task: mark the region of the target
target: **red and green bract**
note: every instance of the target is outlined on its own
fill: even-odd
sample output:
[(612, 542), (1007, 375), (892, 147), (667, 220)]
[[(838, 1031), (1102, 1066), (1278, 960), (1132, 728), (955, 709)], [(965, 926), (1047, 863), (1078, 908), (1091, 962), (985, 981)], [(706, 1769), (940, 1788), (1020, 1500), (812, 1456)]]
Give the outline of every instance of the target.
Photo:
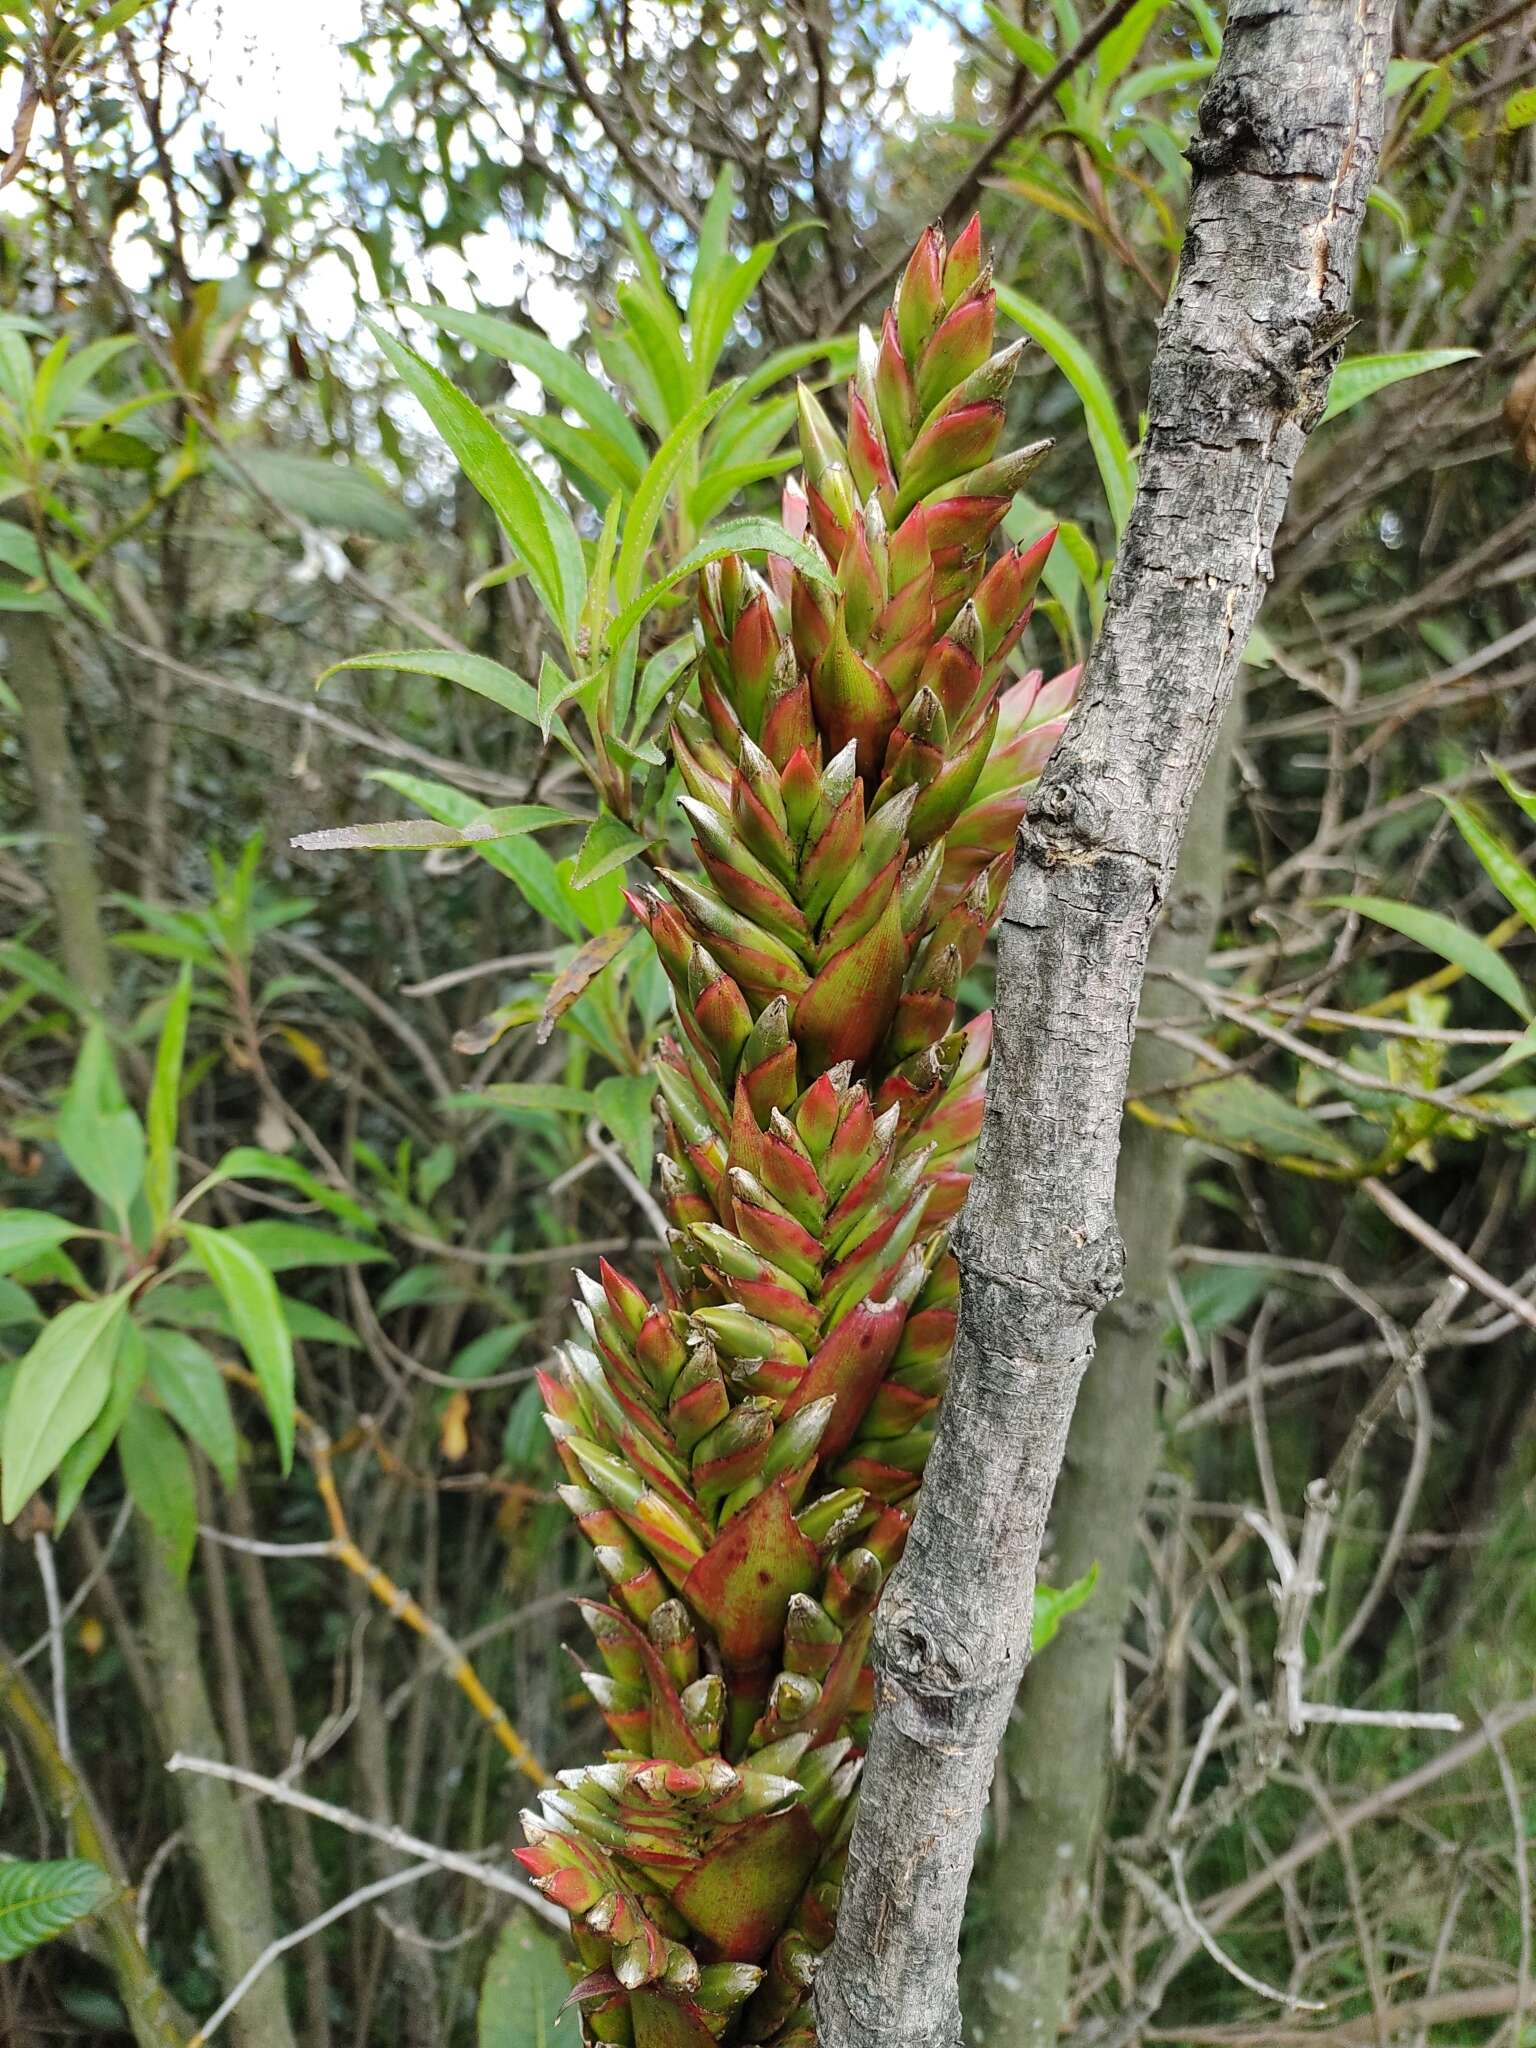
[(920, 238), (878, 338), (863, 334), (844, 440), (811, 394), (800, 397), (804, 482), (785, 493), (786, 525), (826, 558), (835, 588), (770, 559), (766, 580), (737, 557), (704, 571), (698, 602), (698, 709), (681, 712), (671, 738), (697, 865), (631, 897), (674, 986), (678, 1032), (657, 1060), (673, 1258), (657, 1301), (606, 1265), (576, 1307), (584, 1331), (543, 1389), (574, 1512), (611, 1592), (585, 1608), (602, 1668), (584, 1677), (614, 1736), (607, 1762), (559, 1776), (519, 1853), (543, 1891), (570, 1911), (582, 1972), (574, 1993), (587, 2040), (646, 2048), (814, 2042), (808, 1985), (833, 1928), (871, 1694), (868, 1654), (875, 1603), (903, 1548), (953, 1344), (957, 1283), (947, 1230), (964, 1199), (982, 1112), (991, 1018), (959, 1024), (956, 998), (1001, 908), (1025, 795), (1067, 718), (1077, 677), (1017, 673), (1014, 656), (1053, 536), (988, 560), (993, 535), (1048, 443), (998, 455), (1017, 348), (993, 353), (995, 303), (975, 221), (949, 250), (936, 227)]

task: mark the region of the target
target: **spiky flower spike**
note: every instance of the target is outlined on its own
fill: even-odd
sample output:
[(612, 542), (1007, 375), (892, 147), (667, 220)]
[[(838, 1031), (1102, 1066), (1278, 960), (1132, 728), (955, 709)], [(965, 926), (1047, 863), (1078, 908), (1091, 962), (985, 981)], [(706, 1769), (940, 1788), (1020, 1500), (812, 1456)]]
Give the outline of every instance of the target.
[(584, 1330), (543, 1392), (569, 1482), (562, 1492), (594, 1548), (612, 1599), (585, 1605), (602, 1669), (583, 1675), (615, 1738), (607, 1763), (562, 1775), (519, 1852), (542, 1889), (570, 1911), (584, 1975), (575, 1989), (587, 2040), (639, 2048), (708, 2048), (712, 2041), (811, 2044), (809, 1979), (832, 1932), (872, 1687), (866, 1661), (876, 1600), (902, 1549), (953, 1341), (957, 1278), (946, 1229), (964, 1199), (982, 1108), (991, 1019), (957, 1025), (957, 993), (1001, 907), (1024, 796), (1066, 718), (1077, 678), (1005, 680), (1052, 538), (987, 562), (988, 542), (1048, 443), (997, 455), (1017, 349), (993, 353), (994, 300), (974, 221), (949, 251), (936, 227), (919, 240), (879, 339), (863, 335), (845, 442), (809, 393), (800, 400), (805, 482), (786, 493), (786, 524), (826, 557), (835, 590), (772, 562), (767, 582), (734, 557), (704, 572), (699, 602), (699, 702), (671, 734), (698, 866), (632, 898), (674, 985), (679, 1035), (658, 1060), (673, 1263), (658, 1303), (606, 1265), (576, 1307)]

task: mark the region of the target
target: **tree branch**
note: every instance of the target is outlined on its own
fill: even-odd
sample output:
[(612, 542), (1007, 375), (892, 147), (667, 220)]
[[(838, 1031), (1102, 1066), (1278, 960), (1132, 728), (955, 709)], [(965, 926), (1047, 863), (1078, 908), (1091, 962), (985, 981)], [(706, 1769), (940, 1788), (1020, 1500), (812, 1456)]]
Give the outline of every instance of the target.
[(1271, 568), (1271, 546), (1305, 438), (1320, 416), (1346, 318), (1358, 231), (1378, 155), (1392, 0), (1234, 0), (1222, 57), (1202, 105), (1186, 243), (1154, 363), (1140, 485), (1080, 705), (1031, 802), (1000, 934), (995, 1056), (974, 1188), (956, 1238), (964, 1286), (951, 1383), (906, 1555), (883, 1599), (876, 1631), (877, 1710), (835, 1942), (815, 1988), (820, 2048), (953, 2048), (960, 2038), (954, 1962), (966, 1886), (997, 1750), (1028, 1652), (1036, 1566), (1078, 1385), (1092, 1354), (1094, 1317), (1118, 1292), (1123, 1254), (1113, 1215), (1120, 1115), (1149, 937)]

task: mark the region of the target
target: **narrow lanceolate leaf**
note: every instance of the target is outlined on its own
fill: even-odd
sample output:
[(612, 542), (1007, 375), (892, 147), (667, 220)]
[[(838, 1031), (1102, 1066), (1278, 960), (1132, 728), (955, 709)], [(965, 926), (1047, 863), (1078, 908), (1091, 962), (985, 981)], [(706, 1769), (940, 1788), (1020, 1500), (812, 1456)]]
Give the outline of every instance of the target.
[(130, 1496), (148, 1521), (172, 1571), (179, 1579), (185, 1576), (195, 1547), (197, 1532), (197, 1489), (189, 1459), (181, 1438), (163, 1415), (140, 1400), (129, 1406), (118, 1435), (119, 1456)]
[(380, 1246), (345, 1237), (311, 1226), (278, 1219), (263, 1219), (230, 1227), (217, 1234), (224, 1243), (237, 1245), (260, 1261), (269, 1274), (310, 1267), (352, 1266), (389, 1260), (390, 1254)]
[(11, 1962), (99, 1910), (114, 1894), (113, 1880), (99, 1866), (79, 1858), (44, 1862), (0, 1862), (0, 1962)]
[(153, 1223), (158, 1231), (166, 1223), (175, 1199), (177, 1180), (176, 1141), (179, 1120), (180, 1088), (191, 996), (191, 968), (183, 964), (167, 1008), (158, 1047), (147, 1117), (147, 1157), (145, 1189)]
[(153, 1328), (144, 1332), (149, 1382), (162, 1405), (185, 1435), (199, 1446), (227, 1486), (234, 1486), (238, 1469), (238, 1437), (227, 1389), (216, 1358), (187, 1331)]
[(294, 1369), (291, 1336), (272, 1274), (259, 1256), (225, 1231), (187, 1223), (184, 1228), (190, 1248), (222, 1298), (233, 1329), (257, 1378), (274, 1432), (285, 1474), (291, 1465), (295, 1431)]
[(998, 305), (1048, 352), (1072, 384), (1082, 404), (1090, 442), (1117, 533), (1124, 530), (1135, 494), (1135, 470), (1110, 391), (1089, 352), (1062, 323), (1040, 306), (1007, 287), (998, 288)]
[(645, 445), (615, 398), (568, 349), (561, 348), (522, 324), (481, 312), (416, 304), (409, 308), (444, 332), (458, 336), (514, 365), (531, 371), (543, 387), (602, 436), (612, 458), (622, 464), (630, 488), (637, 481), (645, 460)]
[(569, 648), (574, 648), (586, 580), (579, 539), (567, 512), (487, 418), (443, 374), (371, 322), (371, 332), (401, 380), (422, 405), (471, 482), (491, 508), (528, 568), (529, 577), (550, 619)]
[(782, 557), (811, 582), (830, 587), (834, 579), (824, 560), (798, 540), (789, 536), (776, 522), (759, 516), (730, 521), (718, 528), (622, 610), (609, 628), (610, 644), (619, 646), (669, 591), (710, 564), (735, 554), (764, 553)]
[(377, 823), (325, 828), (295, 836), (289, 842), (295, 848), (308, 851), (356, 850), (415, 850), (462, 847), (500, 841), (574, 822), (570, 814), (548, 805), (524, 804), (489, 810), (461, 827), (428, 820), (382, 821)]
[(105, 1031), (95, 1020), (88, 1027), (58, 1119), (57, 1134), (62, 1151), (78, 1175), (121, 1224), (143, 1183), (146, 1153), (144, 1128), (120, 1091)]
[(614, 572), (615, 591), (621, 607), (634, 599), (642, 586), (645, 561), (674, 479), (691, 454), (708, 423), (736, 391), (735, 382), (720, 386), (692, 405), (664, 441), (648, 467), (629, 510)]
[(1351, 895), (1321, 899), (1325, 905), (1352, 909), (1399, 933), (1455, 965), (1490, 989), (1527, 1021), (1533, 1014), (1529, 999), (1509, 963), (1492, 947), (1464, 926), (1440, 914), (1380, 897)]
[(646, 841), (625, 824), (605, 811), (590, 825), (572, 868), (570, 879), (573, 887), (582, 888), (621, 867), (632, 858), (644, 851)]
[(91, 1427), (107, 1398), (131, 1289), (127, 1286), (97, 1300), (69, 1304), (49, 1322), (21, 1362), (10, 1393), (0, 1445), (0, 1515), (9, 1524), (76, 1441)]
[(316, 689), (336, 674), (351, 670), (375, 670), (418, 675), (449, 682), (467, 689), (533, 724), (541, 722), (536, 691), (524, 678), (487, 657), (467, 652), (430, 649), (422, 650), (398, 650), (358, 656), (330, 665), (316, 679)]
[(79, 1227), (60, 1217), (44, 1212), (22, 1209), (0, 1211), (0, 1276), (21, 1268), (80, 1234)]
[(1536, 930), (1536, 880), (1509, 845), (1472, 810), (1458, 799), (1442, 796), (1441, 801), (1454, 820), (1463, 838), (1495, 886), (1529, 926)]
[(55, 1501), (55, 1522), (58, 1530), (65, 1528), (89, 1482), (116, 1441), (124, 1420), (137, 1396), (147, 1369), (148, 1355), (144, 1334), (131, 1318), (124, 1321), (116, 1348), (107, 1398), (89, 1428), (66, 1452), (59, 1463)]
[(1326, 424), (1389, 386), (1476, 357), (1478, 351), (1468, 348), (1448, 348), (1363, 356), (1346, 360), (1335, 369), (1322, 422)]
[(1351, 1147), (1328, 1126), (1291, 1101), (1248, 1075), (1232, 1075), (1186, 1090), (1174, 1099), (1179, 1115), (1193, 1133), (1221, 1145), (1281, 1161), (1308, 1160), (1344, 1168), (1356, 1168), (1361, 1163)]

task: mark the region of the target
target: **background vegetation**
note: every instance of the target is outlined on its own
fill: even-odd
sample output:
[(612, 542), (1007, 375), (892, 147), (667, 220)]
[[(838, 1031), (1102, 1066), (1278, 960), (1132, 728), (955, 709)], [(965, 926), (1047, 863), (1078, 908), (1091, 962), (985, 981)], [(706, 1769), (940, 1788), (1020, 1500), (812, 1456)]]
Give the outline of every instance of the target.
[[(982, 206), (1007, 316), (1035, 338), (1013, 396), (1019, 427), (1057, 437), (1014, 538), (1062, 523), (1028, 655), (1052, 674), (1083, 655), (1134, 488), (1138, 409), (1181, 230), (1194, 111), (1222, 26), (1201, 0), (1052, 5), (508, 6), (505, 0), (361, 0), (322, 147), (249, 117), (237, 22), (207, 0), (0, 6), (14, 135), (0, 217), (0, 1275), (6, 1531), (0, 1542), (0, 1957), (0, 2034), (186, 2041), (275, 1938), (351, 1901), (247, 1991), (219, 2029), (253, 2044), (574, 2040), (554, 1951), (507, 1879), (432, 1859), (424, 1843), (505, 1867), (526, 1782), (599, 1746), (568, 1661), (589, 1564), (560, 1504), (531, 1374), (567, 1325), (571, 1267), (602, 1253), (641, 1272), (659, 1247), (645, 1056), (663, 1022), (662, 976), (622, 913), (622, 875), (664, 816), (656, 750), (685, 618), (662, 593), (633, 675), (547, 635), (538, 597), (559, 566), (518, 557), (429, 424), (404, 338), (500, 419), (590, 545), (622, 504), (633, 597), (731, 521), (772, 512), (792, 453), (795, 374), (837, 395), (857, 324), (926, 218)], [(977, 2039), (1024, 2040), (1015, 1982), (1040, 1992), (1040, 1802), (1101, 1799), (1095, 1701), (1107, 1691), (1107, 1820), (1060, 1948), (1074, 2041), (1523, 2041), (1531, 2036), (1536, 1669), (1531, 796), (1536, 750), (1536, 27), (1530, 7), (1423, 0), (1405, 11), (1346, 364), (1298, 480), (1240, 709), (1152, 983), (1129, 1129), (1127, 1214), (1183, 1216), (1134, 1268), (1054, 1535), (1056, 1584), (1102, 1575), (1026, 1681), (975, 1889), (968, 1971)], [(1114, 1445), (1115, 1394), (1139, 1371), (1157, 1386), (1159, 1428)], [(320, 8), (288, 28), (287, 89), (333, 46)], [(174, 1752), (225, 1763), (268, 1788), (164, 1769)]]

